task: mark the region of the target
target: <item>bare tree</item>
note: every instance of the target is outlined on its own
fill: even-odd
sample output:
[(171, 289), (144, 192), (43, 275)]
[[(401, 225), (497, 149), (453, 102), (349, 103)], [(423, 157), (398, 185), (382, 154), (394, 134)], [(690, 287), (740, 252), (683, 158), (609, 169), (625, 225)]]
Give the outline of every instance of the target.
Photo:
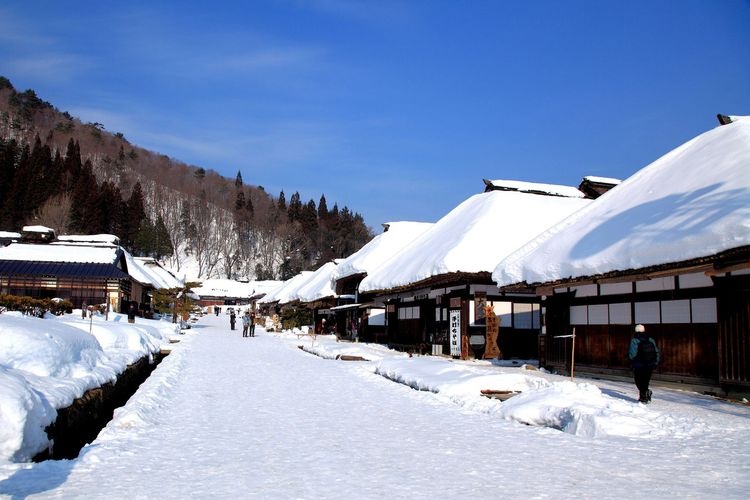
[(48, 199), (34, 214), (32, 221), (27, 221), (27, 223), (31, 222), (54, 229), (59, 234), (63, 234), (66, 232), (72, 201), (72, 195), (69, 193), (64, 193)]

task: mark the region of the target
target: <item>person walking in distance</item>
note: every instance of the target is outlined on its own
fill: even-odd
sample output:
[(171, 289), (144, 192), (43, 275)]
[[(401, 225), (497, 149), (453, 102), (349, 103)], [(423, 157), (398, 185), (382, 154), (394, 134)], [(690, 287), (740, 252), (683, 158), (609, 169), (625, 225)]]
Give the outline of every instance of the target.
[(249, 310), (246, 310), (242, 318), (243, 327), (242, 330), (242, 336), (244, 337), (248, 337), (249, 335), (249, 331), (251, 320), (250, 314)]
[(250, 313), (249, 337), (254, 337), (255, 335), (255, 320), (256, 316), (254, 312)]
[(236, 315), (233, 309), (230, 313), (230, 324), (231, 330), (235, 330), (236, 319)]
[(129, 307), (127, 315), (128, 319), (128, 323), (135, 323), (136, 312), (136, 308), (134, 304), (132, 302)]
[(653, 371), (660, 362), (660, 352), (656, 344), (655, 340), (646, 333), (645, 328), (642, 324), (635, 325), (635, 334), (630, 344), (628, 356), (631, 361), (633, 370), (635, 384), (639, 391), (639, 402), (646, 404), (651, 402), (652, 391), (649, 388), (649, 386)]

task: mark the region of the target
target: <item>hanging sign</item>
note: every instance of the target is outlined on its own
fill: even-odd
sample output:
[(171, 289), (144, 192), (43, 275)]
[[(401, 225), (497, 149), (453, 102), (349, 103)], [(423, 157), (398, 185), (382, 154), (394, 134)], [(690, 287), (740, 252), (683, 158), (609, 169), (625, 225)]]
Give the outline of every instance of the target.
[(461, 310), (450, 310), (449, 319), (449, 339), (451, 356), (460, 357), (461, 355)]

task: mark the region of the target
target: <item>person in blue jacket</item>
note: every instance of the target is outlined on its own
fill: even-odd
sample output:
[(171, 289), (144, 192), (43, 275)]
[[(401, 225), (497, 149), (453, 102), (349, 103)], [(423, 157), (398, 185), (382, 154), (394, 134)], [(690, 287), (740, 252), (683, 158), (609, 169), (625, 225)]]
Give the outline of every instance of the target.
[(648, 389), (653, 371), (660, 362), (660, 352), (656, 344), (655, 340), (646, 333), (644, 325), (639, 324), (635, 326), (635, 334), (630, 344), (628, 356), (631, 361), (633, 370), (635, 384), (639, 391), (639, 402), (646, 404), (651, 403), (652, 391)]

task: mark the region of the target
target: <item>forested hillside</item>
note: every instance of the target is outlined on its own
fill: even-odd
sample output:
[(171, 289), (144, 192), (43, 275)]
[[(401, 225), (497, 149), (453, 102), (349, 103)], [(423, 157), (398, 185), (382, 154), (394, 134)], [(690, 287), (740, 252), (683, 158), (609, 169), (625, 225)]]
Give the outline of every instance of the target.
[(219, 277), (261, 279), (286, 279), (304, 269), (314, 269), (333, 258), (348, 256), (370, 240), (372, 233), (359, 214), (336, 204), (329, 208), (325, 196), (304, 202), (297, 191), (288, 198), (283, 191), (274, 197), (261, 187), (244, 184), (240, 169), (235, 178), (229, 179), (212, 170), (189, 165), (133, 145), (120, 133), (107, 132), (101, 123), (84, 123), (39, 98), (33, 90), (18, 93), (7, 78), (0, 77), (0, 230), (12, 231), (29, 224), (39, 224), (54, 228), (60, 233), (86, 234), (109, 233), (119, 236), (123, 245), (135, 254), (157, 257), (179, 273), (187, 272), (200, 278)]

